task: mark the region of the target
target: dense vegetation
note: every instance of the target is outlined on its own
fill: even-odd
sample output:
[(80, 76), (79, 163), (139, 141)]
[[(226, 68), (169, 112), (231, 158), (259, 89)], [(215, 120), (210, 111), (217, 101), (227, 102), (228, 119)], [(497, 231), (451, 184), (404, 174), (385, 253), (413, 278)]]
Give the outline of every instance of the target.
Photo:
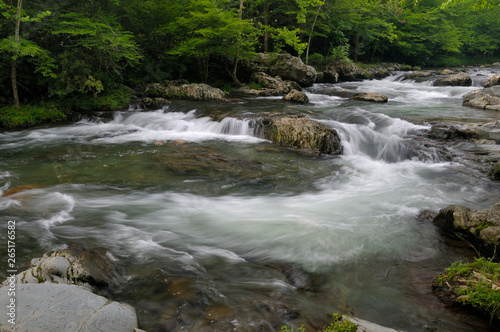
[(288, 52), (301, 57), (303, 61), (318, 66), (335, 57), (348, 57), (355, 61), (366, 62), (388, 61), (424, 66), (447, 66), (498, 61), (500, 57), (500, 7), (497, 0), (206, 0), (46, 0), (38, 1), (0, 0), (0, 80), (3, 88), (0, 92), (1, 105), (14, 104), (15, 108), (30, 103), (53, 105), (55, 109), (87, 110), (119, 107), (127, 102), (132, 88), (139, 91), (148, 83), (180, 78), (220, 85), (239, 82), (237, 69), (240, 62), (260, 52)]

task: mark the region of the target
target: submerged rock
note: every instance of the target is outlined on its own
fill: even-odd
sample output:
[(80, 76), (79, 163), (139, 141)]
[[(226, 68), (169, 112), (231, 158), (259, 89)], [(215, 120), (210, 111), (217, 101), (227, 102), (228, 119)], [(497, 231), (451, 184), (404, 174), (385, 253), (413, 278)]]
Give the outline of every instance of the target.
[(349, 98), (351, 99), (360, 100), (374, 102), (384, 103), (388, 101), (388, 97), (382, 94), (376, 93), (359, 93)]
[(476, 210), (464, 207), (452, 205), (440, 210), (437, 216), (433, 219), (433, 223), (444, 233), (449, 236), (462, 238), (469, 241), (476, 246), (477, 251), (485, 251), (490, 253), (494, 253), (494, 249), (500, 244), (500, 203), (496, 203), (492, 208), (488, 209)]
[(307, 103), (309, 102), (309, 98), (307, 96), (303, 91), (299, 91), (295, 89), (292, 89), (288, 94), (284, 96), (283, 100), (298, 103)]
[(341, 154), (341, 146), (339, 137), (335, 129), (330, 128), (302, 115), (273, 114), (275, 115), (264, 115), (256, 120), (258, 128), (257, 135), (274, 142), (282, 146), (296, 148), (321, 154)]
[(433, 85), (436, 86), (471, 86), (472, 84), (472, 80), (469, 75), (468, 75), (464, 73), (460, 73), (450, 77), (440, 78), (439, 78), (435, 81)]

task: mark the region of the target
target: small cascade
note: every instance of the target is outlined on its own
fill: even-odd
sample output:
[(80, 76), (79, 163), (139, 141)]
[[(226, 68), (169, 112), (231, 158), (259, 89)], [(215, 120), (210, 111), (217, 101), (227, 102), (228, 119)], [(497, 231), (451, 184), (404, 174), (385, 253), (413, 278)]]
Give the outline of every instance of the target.
[(335, 128), (340, 136), (344, 155), (362, 155), (367, 156), (375, 160), (381, 160), (389, 163), (400, 162), (408, 159), (429, 162), (439, 162), (447, 159), (437, 148), (427, 147), (419, 140), (415, 140), (415, 138), (421, 136), (424, 131), (429, 130), (428, 126), (415, 125), (409, 122), (396, 118), (391, 118), (385, 115), (367, 112), (357, 108), (357, 110), (341, 116), (339, 120), (322, 120), (322, 122)]

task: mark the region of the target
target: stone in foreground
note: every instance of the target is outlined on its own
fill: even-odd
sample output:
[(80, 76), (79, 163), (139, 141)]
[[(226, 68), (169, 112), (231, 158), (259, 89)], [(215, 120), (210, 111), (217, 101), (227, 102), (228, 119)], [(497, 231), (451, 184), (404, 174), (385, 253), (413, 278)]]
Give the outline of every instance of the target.
[[(137, 319), (135, 309), (129, 305), (108, 300), (101, 296), (96, 295), (79, 286), (59, 284), (43, 283), (45, 284), (16, 284), (16, 325), (8, 323), (9, 315), (0, 315), (0, 331), (24, 332), (45, 331), (72, 332), (76, 331), (83, 332), (105, 332), (114, 331), (133, 332), (137, 327)], [(8, 287), (1, 287), (0, 292), (0, 305), (5, 309), (10, 298), (8, 294)]]

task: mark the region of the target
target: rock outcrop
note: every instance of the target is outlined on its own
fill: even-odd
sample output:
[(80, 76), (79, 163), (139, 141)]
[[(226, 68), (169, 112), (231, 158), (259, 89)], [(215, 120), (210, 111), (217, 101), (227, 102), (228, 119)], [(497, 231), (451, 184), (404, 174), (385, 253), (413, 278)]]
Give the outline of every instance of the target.
[(111, 287), (119, 277), (115, 275), (113, 263), (106, 257), (105, 253), (78, 247), (74, 247), (69, 249), (59, 250), (45, 254), (42, 258), (36, 258), (31, 261), (31, 267), (24, 272), (11, 276), (4, 281), (0, 289), (0, 304), (5, 305), (12, 298), (8, 293), (9, 287), (15, 284), (17, 318), (15, 325), (10, 324), (7, 315), (0, 316), (0, 330), (5, 331), (131, 331), (137, 331), (137, 316), (134, 308), (127, 304), (111, 301), (104, 297), (95, 294), (99, 289)]
[(151, 98), (179, 99), (201, 101), (225, 101), (225, 95), (223, 91), (217, 88), (212, 87), (206, 84), (201, 83), (183, 84), (185, 82), (167, 81), (166, 82), (149, 84), (146, 88), (146, 95)]
[(472, 80), (469, 75), (468, 75), (464, 73), (460, 73), (449, 77), (439, 78), (435, 81), (433, 85), (436, 86), (471, 86), (472, 84)]
[(335, 129), (330, 128), (302, 115), (270, 114), (259, 117), (256, 121), (258, 129), (257, 135), (283, 146), (288, 147), (295, 148), (320, 154), (341, 154), (341, 148), (340, 140)]
[(500, 111), (500, 85), (496, 85), (498, 86), (494, 86), (482, 89), (474, 90), (467, 94), (463, 98), (463, 105), (477, 108), (481, 109), (490, 110)]
[(293, 89), (301, 91), (302, 90), (299, 84), (293, 81), (284, 81), (278, 76), (273, 77), (263, 72), (257, 72), (252, 74), (251, 80), (264, 88), (259, 91), (265, 91), (265, 95), (284, 95), (288, 93)]
[(316, 70), (312, 67), (304, 64), (301, 59), (286, 53), (280, 54), (269, 54), (259, 53), (256, 58), (251, 61), (242, 61), (239, 67), (240, 71), (239, 75), (245, 80), (251, 80), (252, 73), (263, 72), (273, 77), (279, 76), (283, 81), (294, 81), (303, 87), (310, 86), (314, 83), (317, 75)]
[(306, 94), (302, 91), (296, 90), (297, 89), (292, 89), (288, 94), (283, 97), (283, 100), (298, 103), (305, 103), (309, 102), (309, 99)]
[[(78, 286), (61, 284), (45, 283), (41, 284), (16, 284), (16, 316), (15, 325), (8, 322), (9, 316), (4, 314), (0, 316), (0, 330), (16, 332), (43, 331), (79, 331), (83, 332), (108, 331), (126, 331), (130, 332), (137, 331), (138, 324), (135, 309), (127, 304), (112, 301), (92, 293), (85, 289)], [(11, 298), (8, 294), (8, 287), (1, 287), (0, 292), (0, 303), (2, 308), (6, 308)]]
[(265, 64), (267, 73), (272, 76), (278, 76), (285, 80), (295, 81), (301, 86), (305, 87), (310, 86), (314, 83), (317, 75), (316, 70), (312, 67), (304, 64), (300, 58), (285, 54), (270, 55), (268, 54), (259, 54), (261, 61)]
[(433, 219), (433, 223), (445, 234), (451, 236), (465, 239), (475, 245), (477, 250), (482, 251), (493, 252), (496, 246), (500, 245), (500, 203), (496, 203), (492, 208), (488, 209), (476, 210), (464, 207), (452, 205), (440, 210), (437, 216)]
[(350, 99), (361, 100), (365, 101), (374, 102), (384, 103), (388, 101), (388, 97), (382, 94), (376, 93), (360, 93), (350, 97)]
[(484, 85), (485, 88), (491, 87), (493, 86), (500, 85), (500, 75), (494, 75), (493, 77), (492, 75)]

